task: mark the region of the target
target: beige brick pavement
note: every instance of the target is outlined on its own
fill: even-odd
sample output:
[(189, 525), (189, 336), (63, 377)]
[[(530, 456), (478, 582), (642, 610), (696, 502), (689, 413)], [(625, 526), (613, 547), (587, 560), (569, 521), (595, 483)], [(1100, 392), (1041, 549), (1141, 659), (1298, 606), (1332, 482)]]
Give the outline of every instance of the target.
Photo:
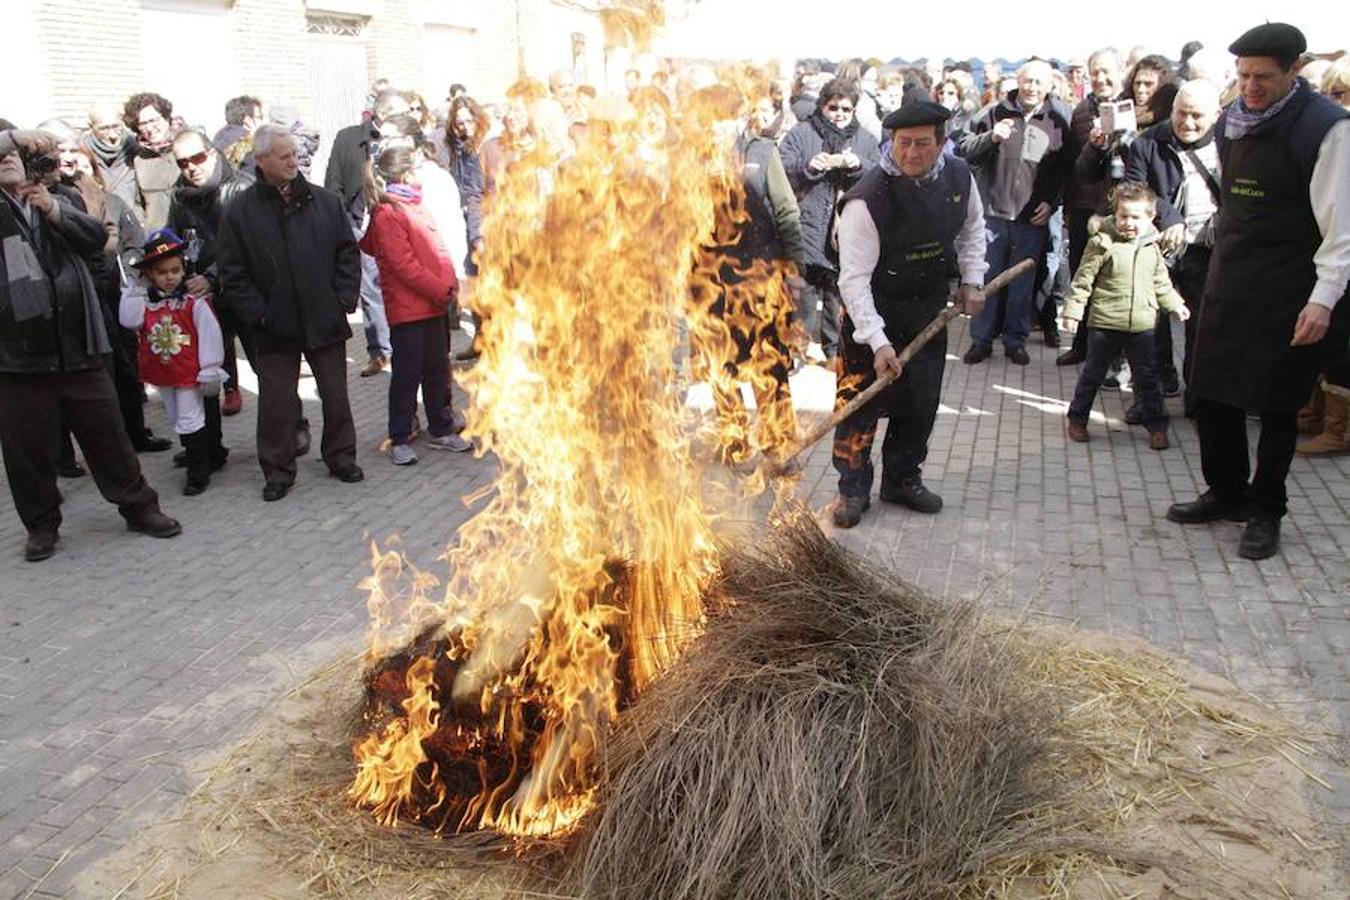
[[(316, 454), (302, 461), (296, 489), (280, 503), (264, 504), (252, 444), (252, 397), (241, 416), (225, 421), (233, 460), (201, 498), (182, 498), (167, 454), (142, 456), (146, 473), (186, 532), (172, 543), (130, 535), (87, 478), (63, 483), (66, 523), (57, 557), (36, 566), (20, 561), (23, 530), (6, 501), (0, 526), (0, 897), (35, 897), (66, 896), (81, 867), (123, 844), (146, 822), (175, 811), (199, 777), (185, 765), (239, 738), (283, 689), (342, 647), (353, 646), (364, 628), (363, 596), (353, 586), (368, 570), (366, 541), (400, 533), (409, 556), (427, 566), (468, 513), (460, 498), (492, 477), (492, 462), (426, 451), (419, 466), (397, 470), (371, 451), (383, 433), (387, 376), (360, 380), (351, 366), (351, 387), (367, 481), (347, 486), (328, 478)], [(938, 593), (977, 593), (1037, 617), (1146, 638), (1343, 735), (1350, 706), (1346, 658), (1350, 650), (1350, 458), (1295, 462), (1282, 554), (1256, 565), (1236, 557), (1238, 525), (1182, 529), (1161, 515), (1173, 498), (1193, 496), (1199, 482), (1197, 444), (1188, 422), (1173, 422), (1174, 450), (1151, 453), (1142, 431), (1123, 426), (1121, 395), (1104, 394), (1089, 446), (1068, 444), (1062, 434), (1062, 408), (1076, 373), (1053, 366), (1053, 352), (1033, 344), (1031, 367), (1011, 367), (999, 354), (979, 368), (952, 363), (925, 477), (947, 499), (944, 513), (930, 518), (880, 504), (842, 541)], [(801, 491), (811, 506), (822, 510), (833, 496), (834, 482), (824, 445), (809, 460)], [(1331, 771), (1336, 793), (1319, 792), (1319, 807), (1334, 827), (1350, 824), (1350, 782), (1343, 771)], [(364, 362), (359, 336), (349, 346), (353, 361)]]

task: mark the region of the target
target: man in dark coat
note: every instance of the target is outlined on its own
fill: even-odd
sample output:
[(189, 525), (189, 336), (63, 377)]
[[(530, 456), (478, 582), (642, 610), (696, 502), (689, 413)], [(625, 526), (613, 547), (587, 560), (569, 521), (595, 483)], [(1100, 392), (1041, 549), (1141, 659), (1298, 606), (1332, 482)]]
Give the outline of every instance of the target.
[[(1146, 183), (1157, 196), (1157, 222), (1160, 247), (1168, 254), (1172, 279), (1192, 315), (1185, 323), (1184, 357), (1188, 358), (1194, 345), (1195, 325), (1211, 256), (1214, 226), (1221, 194), (1213, 126), (1219, 112), (1219, 89), (1205, 80), (1186, 82), (1178, 91), (1169, 119), (1146, 129), (1132, 144), (1127, 153), (1124, 181)], [(1170, 316), (1160, 313), (1155, 331), (1156, 360), (1165, 391), (1178, 383)], [(1135, 424), (1141, 413), (1137, 403), (1126, 415), (1126, 421)]]
[[(1070, 169), (1069, 111), (1050, 94), (1051, 70), (1047, 62), (1034, 60), (1023, 65), (1018, 73), (1018, 88), (979, 113), (960, 145), (961, 153), (974, 170), (985, 208), (989, 269), (986, 276), (992, 278), (1022, 260), (1042, 258), (1048, 236), (1046, 226), (1061, 200), (1061, 194)], [(1008, 361), (1018, 365), (1030, 364), (1025, 345), (1031, 326), (1035, 282), (1019, 278), (1003, 292), (1007, 301), (1002, 323), (1002, 339)], [(991, 297), (971, 325), (971, 345), (962, 358), (969, 365), (988, 360), (999, 329), (999, 297)]]
[(190, 129), (182, 132), (174, 138), (173, 150), (181, 175), (173, 190), (168, 217), (169, 227), (186, 239), (194, 235), (198, 243), (190, 252), (196, 252), (188, 289), (198, 295), (210, 292), (218, 301), (217, 316), (221, 326), (225, 350), (224, 367), (228, 375), (220, 404), (223, 415), (235, 415), (241, 410), (242, 396), (239, 392), (235, 340), (239, 325), (229, 311), (227, 298), (222, 296), (217, 265), (217, 243), (223, 211), (255, 181), (251, 176), (234, 168), (200, 131)]
[[(1285, 482), (1297, 440), (1296, 411), (1305, 403), (1321, 368), (1344, 351), (1350, 319), (1350, 304), (1345, 298), (1350, 269), (1350, 114), (1296, 76), (1294, 66), (1307, 44), (1302, 34), (1293, 26), (1275, 22), (1250, 29), (1228, 49), (1236, 55), (1240, 96), (1224, 110), (1217, 125), (1223, 206), (1202, 301), (1190, 374), (1206, 490), (1197, 500), (1172, 505), (1166, 517), (1186, 525), (1223, 519), (1247, 520), (1238, 551), (1246, 559), (1264, 559), (1278, 552), (1280, 520), (1286, 511)], [(1261, 424), (1254, 477), (1249, 480), (1247, 412), (1259, 413)]]
[[(365, 228), (364, 190), (366, 166), (374, 157), (380, 136), (380, 128), (389, 118), (408, 114), (410, 106), (405, 95), (394, 89), (385, 88), (377, 93), (372, 103), (370, 119), (337, 131), (327, 164), (324, 186), (339, 195), (358, 232)], [(361, 374), (366, 377), (377, 375), (387, 364), (392, 352), (388, 325), (379, 283), (378, 270), (373, 259), (364, 253), (361, 258), (363, 267), (360, 300), (367, 346), (368, 362)]]
[(937, 411), (946, 353), (945, 331), (929, 343), (902, 370), (897, 353), (946, 307), (953, 283), (959, 285), (957, 298), (967, 315), (977, 314), (982, 303), (986, 257), (983, 205), (969, 167), (963, 160), (943, 153), (950, 110), (926, 100), (908, 102), (885, 119), (882, 126), (892, 135), (878, 166), (842, 198), (839, 227), (840, 288), (847, 312), (842, 330), (843, 364), (836, 405), (842, 407), (877, 378), (892, 372), (900, 378), (836, 429), (832, 462), (839, 473), (839, 498), (832, 517), (837, 527), (852, 528), (869, 507), (874, 472), (870, 456), (878, 419), (890, 417), (883, 445), (881, 499), (932, 515), (942, 508), (942, 498), (922, 484), (921, 470)]
[(54, 552), (62, 519), (56, 477), (61, 424), (64, 416), (80, 444), (101, 494), (118, 507), (130, 530), (167, 538), (181, 533), (181, 526), (159, 510), (157, 494), (145, 481), (122, 420), (105, 358), (112, 348), (95, 284), (85, 260), (101, 253), (108, 236), (102, 223), (49, 192), (30, 171), (54, 170), (56, 138), (43, 132), (7, 131), (0, 134), (0, 362), (0, 445), (15, 506), (28, 532), (24, 553), (29, 562), (47, 559)]
[[(829, 245), (837, 200), (878, 163), (878, 141), (860, 125), (854, 112), (860, 95), (856, 83), (835, 78), (822, 87), (815, 112), (792, 128), (778, 148), (784, 168), (797, 196), (805, 254), (807, 287), (798, 306), (799, 319), (812, 340), (819, 339), (825, 358), (832, 361), (838, 352), (841, 306), (839, 295), (837, 257)], [(816, 318), (816, 303), (821, 305), (820, 319)]]
[(304, 356), (316, 380), (323, 411), (322, 457), (332, 475), (347, 483), (361, 481), (364, 476), (356, 461), (356, 433), (347, 393), (345, 343), (351, 333), (345, 317), (356, 309), (360, 287), (360, 259), (350, 221), (339, 196), (309, 183), (299, 175), (295, 140), (288, 130), (266, 124), (254, 134), (254, 155), (261, 179), (237, 198), (224, 213), (219, 236), (218, 264), (222, 293), (231, 312), (248, 332), (259, 382), (257, 445), (259, 461), (265, 477), (264, 500), (274, 501), (286, 496), (296, 476), (295, 416), (300, 358)]

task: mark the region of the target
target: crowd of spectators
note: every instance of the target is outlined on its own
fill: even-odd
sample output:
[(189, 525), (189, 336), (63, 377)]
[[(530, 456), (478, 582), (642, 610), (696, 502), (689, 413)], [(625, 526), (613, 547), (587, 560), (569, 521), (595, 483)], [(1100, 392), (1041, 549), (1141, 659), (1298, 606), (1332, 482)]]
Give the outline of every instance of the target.
[[(86, 474), (70, 443), (72, 432), (100, 490), (134, 529), (166, 538), (179, 532), (142, 476), (135, 454), (171, 448), (145, 425), (143, 366), (176, 350), (152, 332), (160, 310), (193, 333), (192, 379), (168, 420), (181, 439), (186, 494), (200, 493), (229, 453), (219, 442), (219, 420), (244, 408), (237, 358), (244, 353), (258, 381), (256, 442), (266, 502), (287, 496), (311, 439), (296, 388), (302, 356), (318, 384), (323, 420), (320, 454), (339, 482), (362, 480), (347, 387), (348, 314), (362, 313), (367, 354), (360, 376), (390, 372), (388, 452), (395, 465), (416, 463), (419, 388), (431, 449), (470, 451), (452, 402), (448, 332), (463, 323), (476, 334), (460, 363), (480, 353), (473, 310), (459, 301), (472, 282), (483, 237), (483, 208), (512, 162), (526, 155), (562, 162), (585, 140), (591, 110), (608, 99), (563, 71), (543, 82), (524, 78), (495, 103), (454, 84), (439, 105), (382, 81), (373, 85), (363, 118), (331, 136), (317, 134), (290, 108), (247, 95), (230, 99), (215, 132), (179, 118), (169, 97), (137, 92), (120, 105), (96, 103), (82, 121), (52, 119), (28, 130), (0, 122), (0, 231), (6, 268), (0, 286), (0, 428), (10, 489), (30, 538), (24, 552), (33, 561), (53, 553), (61, 519), (57, 478)], [(969, 164), (983, 207), (988, 278), (1026, 258), (1036, 262), (1036, 278), (1017, 280), (973, 317), (964, 363), (985, 364), (1000, 340), (1008, 364), (1028, 366), (1031, 335), (1058, 347), (1062, 321), (1108, 322), (1130, 280), (1094, 292), (1083, 265), (1110, 266), (1136, 236), (1135, 219), (1155, 232), (1160, 311), (1127, 311), (1129, 339), (1089, 343), (1090, 327), (1080, 327), (1057, 363), (1092, 368), (1070, 411), (1070, 437), (1082, 441), (1093, 394), (1128, 380), (1116, 357), (1129, 355), (1138, 402), (1126, 419), (1165, 436), (1163, 397), (1182, 394), (1221, 201), (1214, 126), (1222, 108), (1240, 100), (1231, 56), (1191, 43), (1176, 62), (1147, 48), (1103, 48), (1063, 64), (1032, 57), (1006, 72), (996, 65), (895, 66), (863, 59), (800, 64), (789, 79), (758, 71), (758, 93), (737, 117), (736, 153), (767, 174), (746, 185), (775, 226), (765, 248), (794, 267), (795, 339), (789, 341), (793, 366), (833, 365), (841, 347), (840, 251), (835, 241), (840, 199), (890, 153), (889, 115), (916, 102), (933, 102), (949, 111), (942, 154)], [(679, 127), (691, 95), (715, 87), (723, 74), (708, 66), (669, 63), (653, 72), (625, 74), (626, 100), (654, 136)], [(1309, 455), (1350, 450), (1344, 391), (1318, 391), (1299, 420)], [(1332, 61), (1303, 57), (1290, 64), (1305, 88), (1350, 108), (1350, 57)], [(310, 171), (322, 141), (331, 138), (325, 173)], [(210, 324), (191, 312), (194, 302), (214, 311)], [(549, 167), (533, 172), (548, 191)], [(151, 256), (182, 261), (149, 266)], [(1346, 266), (1343, 234), (1336, 265)]]

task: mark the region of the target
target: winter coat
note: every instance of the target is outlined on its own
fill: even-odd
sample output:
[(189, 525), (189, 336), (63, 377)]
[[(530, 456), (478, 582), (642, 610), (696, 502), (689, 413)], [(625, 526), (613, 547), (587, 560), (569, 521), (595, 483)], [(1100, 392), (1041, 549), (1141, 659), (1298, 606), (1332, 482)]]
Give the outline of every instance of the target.
[(352, 334), (346, 316), (357, 309), (361, 277), (360, 256), (346, 210), (339, 196), (298, 176), (292, 183), (290, 203), (284, 203), (278, 188), (261, 181), (247, 188), (224, 211), (218, 236), (217, 264), (222, 290), (221, 300), (231, 313), (249, 329), (258, 351), (319, 348), (344, 341)]
[(804, 250), (798, 204), (773, 141), (766, 137), (747, 133), (738, 141), (736, 149), (746, 193), (745, 202), (746, 221), (740, 223), (737, 243), (727, 251), (739, 259), (747, 262), (754, 259), (787, 260), (804, 266)]
[(462, 142), (456, 141), (455, 152), (449, 152), (445, 154), (446, 163), (445, 167), (454, 179), (458, 188), (467, 229), (467, 240), (470, 247), (481, 238), (482, 212), (482, 200), (484, 192), (484, 175), (480, 155)]
[(1106, 207), (1108, 181), (1099, 161), (1094, 165), (1080, 169), (1076, 164), (1085, 148), (1090, 146), (1090, 135), (1099, 112), (1100, 100), (1091, 93), (1074, 107), (1070, 124), (1070, 145), (1067, 156), (1076, 163), (1069, 175), (1065, 192), (1064, 205), (1069, 208), (1099, 211)]
[(171, 193), (179, 178), (179, 170), (171, 147), (160, 154), (142, 145), (133, 161), (135, 171), (137, 190), (135, 206), (147, 232), (152, 232), (167, 226)]
[(201, 243), (196, 269), (212, 279), (218, 292), (218, 275), (216, 262), (218, 237), (223, 211), (255, 182), (254, 178), (236, 169), (218, 151), (216, 172), (208, 185), (201, 188), (193, 187), (181, 178), (176, 185), (171, 199), (168, 224), (178, 235), (186, 239), (188, 230), (194, 228)]
[(323, 187), (338, 194), (342, 200), (344, 208), (349, 209), (362, 193), (365, 181), (365, 164), (370, 159), (372, 142), (378, 140), (379, 132), (370, 122), (366, 121), (343, 128), (336, 133), (327, 164)]
[(386, 316), (391, 326), (445, 316), (457, 283), (454, 267), (431, 214), (420, 202), (392, 199), (375, 207), (368, 227), (360, 242), (360, 249), (375, 259), (378, 266)]
[[(1183, 149), (1169, 120), (1152, 126), (1140, 134), (1129, 148), (1126, 159), (1124, 180), (1147, 184), (1157, 195), (1157, 221), (1162, 231), (1176, 224), (1184, 224), (1184, 217), (1173, 203), (1185, 178), (1181, 155)], [(1186, 149), (1193, 149), (1203, 146), (1213, 140), (1213, 129), (1207, 135)], [(1218, 172), (1215, 176), (1217, 186)]]
[(828, 246), (838, 198), (854, 186), (879, 161), (879, 146), (877, 140), (862, 127), (858, 128), (847, 146), (860, 159), (861, 167), (847, 171), (837, 168), (818, 173), (809, 168), (809, 161), (824, 150), (824, 141), (808, 119), (793, 126), (778, 148), (783, 167), (796, 195), (800, 216), (805, 264), (838, 271), (838, 263)]
[[(0, 196), (0, 242), (6, 246), (0, 256), (0, 372), (34, 374), (80, 371), (104, 367), (104, 356), (111, 351), (106, 318), (87, 260), (101, 258), (108, 237), (103, 222), (83, 212), (69, 195), (56, 191), (53, 195), (61, 211), (55, 224), (45, 217), (31, 234), (21, 220), (22, 211), (6, 197)], [(36, 316), (16, 309), (16, 292), (23, 281), (34, 285), (38, 300), (48, 308)], [(23, 263), (32, 269), (27, 278), (11, 267)]]
[[(970, 123), (970, 130), (960, 141), (961, 154), (975, 171), (977, 186), (984, 202), (986, 215), (1021, 222), (1030, 221), (1039, 203), (1046, 203), (1053, 209), (1060, 205), (1063, 190), (1071, 168), (1069, 112), (1058, 99), (1048, 97), (1028, 119), (1018, 105), (1017, 90), (1012, 90), (1004, 99), (981, 110)], [(994, 143), (991, 133), (995, 123), (1006, 118), (1026, 123), (1014, 128), (1012, 136), (1000, 143)]]
[(101, 176), (105, 190), (120, 197), (126, 204), (134, 209), (137, 203), (137, 193), (136, 176), (133, 164), (139, 145), (132, 134), (125, 134), (116, 156), (110, 161), (106, 161), (98, 150), (97, 140), (91, 132), (85, 139), (86, 146), (94, 152), (95, 164)]
[(1063, 310), (1063, 317), (1076, 321), (1082, 318), (1084, 306), (1091, 300), (1087, 323), (1090, 328), (1140, 334), (1155, 328), (1158, 307), (1174, 313), (1184, 306), (1183, 300), (1172, 284), (1163, 254), (1157, 245), (1158, 233), (1152, 230), (1132, 240), (1121, 237), (1110, 220), (1093, 220), (1099, 230), (1089, 240)]

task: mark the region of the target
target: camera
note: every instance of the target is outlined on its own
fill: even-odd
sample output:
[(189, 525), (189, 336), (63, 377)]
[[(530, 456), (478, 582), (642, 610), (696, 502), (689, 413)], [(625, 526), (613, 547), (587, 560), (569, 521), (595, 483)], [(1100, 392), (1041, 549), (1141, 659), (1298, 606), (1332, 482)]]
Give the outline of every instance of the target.
[(1113, 181), (1123, 180), (1125, 173), (1125, 155), (1136, 136), (1137, 124), (1133, 101), (1128, 99), (1112, 102), (1104, 102), (1099, 105), (1100, 130), (1109, 136), (1105, 151), (1109, 158), (1109, 178)]
[(25, 152), (20, 154), (24, 167), (26, 180), (37, 183), (56, 171), (58, 167), (58, 161), (55, 156), (49, 155), (30, 154)]

